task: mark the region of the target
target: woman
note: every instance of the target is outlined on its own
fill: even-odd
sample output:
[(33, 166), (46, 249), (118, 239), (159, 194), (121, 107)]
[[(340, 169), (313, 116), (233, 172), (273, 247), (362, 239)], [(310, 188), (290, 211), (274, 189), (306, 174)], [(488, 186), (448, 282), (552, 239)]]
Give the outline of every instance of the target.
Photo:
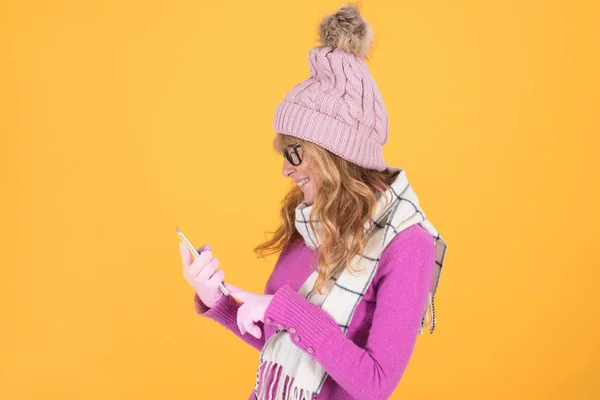
[(388, 118), (380, 93), (363, 59), (371, 45), (372, 31), (355, 4), (346, 4), (320, 23), (321, 46), (313, 48), (309, 54), (311, 77), (293, 87), (277, 107), (274, 122), (276, 151), (284, 156), (282, 173), (297, 184), (284, 199), (281, 214), (282, 224), (271, 239), (255, 248), (260, 257), (282, 251), (262, 294), (250, 293), (224, 281), (231, 296), (226, 296), (217, 288), (225, 276), (209, 245), (200, 248), (201, 256), (193, 261), (184, 243), (180, 243), (185, 277), (194, 289), (195, 307), (198, 314), (216, 321), (261, 352), (255, 387), (249, 399), (387, 399), (400, 381), (412, 353), (417, 336), (424, 326), (435, 327), (433, 303), (446, 246), (438, 232), (426, 218), (403, 170), (386, 165), (381, 150), (388, 137)]

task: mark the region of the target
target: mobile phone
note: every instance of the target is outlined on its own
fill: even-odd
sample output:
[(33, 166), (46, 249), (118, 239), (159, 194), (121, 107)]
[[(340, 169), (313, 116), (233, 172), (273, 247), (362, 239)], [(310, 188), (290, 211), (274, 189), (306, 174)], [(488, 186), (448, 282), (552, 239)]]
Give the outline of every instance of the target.
[[(196, 249), (185, 236), (178, 226), (176, 226), (176, 230), (179, 236), (186, 244), (196, 259), (197, 258), (198, 258), (200, 254)], [(219, 286), (220, 291), (226, 296), (230, 295), (225, 287), (222, 282)]]

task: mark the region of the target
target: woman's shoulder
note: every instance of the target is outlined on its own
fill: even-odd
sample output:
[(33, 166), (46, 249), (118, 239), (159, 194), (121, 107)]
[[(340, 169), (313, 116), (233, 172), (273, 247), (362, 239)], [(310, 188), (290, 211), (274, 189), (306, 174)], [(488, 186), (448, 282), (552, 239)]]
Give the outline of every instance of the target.
[(420, 242), (428, 242), (433, 246), (434, 242), (434, 238), (424, 227), (419, 224), (415, 224), (399, 232), (392, 240), (384, 250), (384, 253), (389, 250), (393, 251), (398, 248), (402, 246), (404, 242), (416, 240)]
[(419, 224), (414, 224), (398, 233), (390, 242), (386, 247), (381, 255), (378, 275), (384, 275), (399, 262), (404, 262), (408, 259), (412, 259), (418, 261), (418, 259), (423, 257), (434, 260), (435, 258), (435, 244), (433, 236), (424, 228)]

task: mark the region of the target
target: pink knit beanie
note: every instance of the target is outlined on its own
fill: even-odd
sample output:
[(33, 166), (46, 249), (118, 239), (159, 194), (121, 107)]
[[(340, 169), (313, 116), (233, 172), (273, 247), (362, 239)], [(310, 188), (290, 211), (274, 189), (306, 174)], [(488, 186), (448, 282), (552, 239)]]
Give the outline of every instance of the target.
[(336, 13), (326, 16), (319, 25), (321, 45), (311, 49), (309, 53), (310, 77), (294, 86), (277, 106), (273, 123), (273, 127), (276, 132), (293, 136), (312, 142), (353, 163), (368, 169), (382, 171), (387, 167), (382, 155), (382, 148), (388, 139), (388, 119), (387, 112), (378, 88), (363, 58), (371, 47), (373, 34), (370, 25), (362, 17), (356, 4), (349, 3), (342, 6)]

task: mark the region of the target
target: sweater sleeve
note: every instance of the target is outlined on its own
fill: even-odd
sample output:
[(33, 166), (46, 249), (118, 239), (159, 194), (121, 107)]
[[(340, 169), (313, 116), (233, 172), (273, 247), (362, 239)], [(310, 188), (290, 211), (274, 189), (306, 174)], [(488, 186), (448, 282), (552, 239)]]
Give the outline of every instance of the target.
[(367, 343), (362, 349), (344, 335), (333, 318), (318, 306), (306, 299), (286, 284), (275, 293), (265, 315), (265, 324), (283, 324), (297, 346), (311, 354), (336, 382), (357, 400), (382, 400), (390, 397), (403, 375), (414, 348), (426, 303), (432, 277), (435, 250), (433, 242), (421, 235), (404, 241), (399, 246), (389, 250), (384, 264), (382, 256), (380, 268), (384, 268), (384, 273), (379, 280), (376, 290), (376, 305)]
[(261, 331), (261, 338), (259, 339), (248, 333), (244, 335), (240, 333), (237, 323), (237, 314), (238, 310), (241, 305), (233, 296), (222, 296), (215, 306), (211, 308), (207, 307), (201, 300), (198, 295), (194, 291), (194, 305), (197, 314), (211, 319), (228, 329), (245, 342), (249, 344), (260, 351), (263, 347), (265, 343), (265, 339), (264, 324), (260, 320), (257, 324)]

